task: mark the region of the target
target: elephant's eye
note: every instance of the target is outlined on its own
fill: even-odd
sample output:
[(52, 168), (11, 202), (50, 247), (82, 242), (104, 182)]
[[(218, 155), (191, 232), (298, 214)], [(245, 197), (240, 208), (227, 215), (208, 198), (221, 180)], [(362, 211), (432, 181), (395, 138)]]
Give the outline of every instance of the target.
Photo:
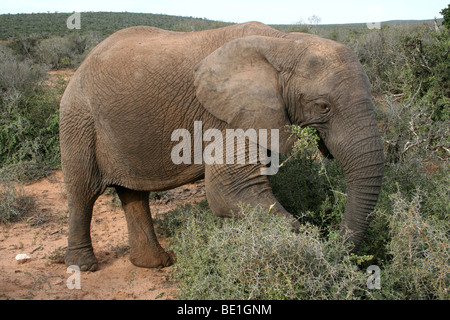
[(325, 113), (324, 114), (329, 112), (330, 110), (330, 109), (329, 105), (325, 104), (320, 104), (319, 106), (321, 113)]

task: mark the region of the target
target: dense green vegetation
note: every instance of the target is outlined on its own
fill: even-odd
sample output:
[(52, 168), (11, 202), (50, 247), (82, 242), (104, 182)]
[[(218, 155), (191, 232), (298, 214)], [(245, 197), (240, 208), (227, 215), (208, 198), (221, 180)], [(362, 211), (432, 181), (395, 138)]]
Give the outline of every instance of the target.
[[(449, 164), (450, 48), (449, 14), (446, 10), (442, 26), (436, 27), (434, 22), (382, 24), (381, 29), (370, 30), (363, 24), (334, 26), (283, 25), (275, 27), (281, 30), (310, 32), (345, 43), (357, 54), (372, 83), (375, 109), (385, 148), (386, 159), (384, 184), (378, 205), (373, 214), (368, 236), (358, 255), (348, 255), (346, 246), (337, 232), (346, 199), (345, 179), (341, 166), (336, 161), (323, 159), (317, 151), (314, 130), (293, 128), (299, 137), (298, 152), (281, 160), (286, 161), (276, 176), (271, 177), (272, 188), (279, 201), (305, 225), (298, 235), (291, 233), (284, 220), (269, 214), (263, 209), (242, 207), (248, 218), (237, 221), (213, 217), (206, 203), (179, 208), (157, 221), (158, 232), (170, 237), (171, 245), (179, 260), (172, 273), (180, 288), (180, 297), (192, 299), (449, 299), (449, 229)], [(0, 15), (0, 38), (7, 40), (0, 43), (0, 222), (8, 223), (32, 210), (32, 201), (23, 195), (20, 184), (42, 177), (51, 169), (59, 168), (58, 104), (67, 82), (63, 76), (49, 83), (47, 72), (53, 69), (76, 68), (95, 45), (114, 31), (133, 25), (151, 25), (171, 30), (188, 31), (219, 27), (226, 23), (198, 19), (134, 13), (81, 13), (81, 30), (67, 30), (66, 20), (70, 14), (51, 13), (23, 15)], [(368, 289), (366, 270), (372, 264), (381, 269), (381, 289)]]
[(10, 38), (19, 38), (23, 37), (36, 36), (40, 38), (59, 37), (63, 37), (72, 34), (85, 35), (94, 34), (98, 34), (104, 37), (123, 28), (140, 25), (148, 25), (169, 30), (178, 31), (193, 31), (216, 28), (231, 24), (199, 18), (171, 16), (160, 14), (132, 13), (124, 12), (120, 13), (110, 12), (83, 12), (81, 15), (81, 29), (76, 29), (68, 30), (66, 22), (71, 13), (46, 13), (24, 14), (12, 14), (0, 15), (0, 39), (6, 40)]

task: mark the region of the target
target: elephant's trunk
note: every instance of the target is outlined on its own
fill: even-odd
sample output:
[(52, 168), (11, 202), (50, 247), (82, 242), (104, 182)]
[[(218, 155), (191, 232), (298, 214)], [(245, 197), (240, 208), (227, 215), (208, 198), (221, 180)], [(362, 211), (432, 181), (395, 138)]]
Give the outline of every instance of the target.
[(347, 182), (347, 201), (344, 216), (341, 225), (341, 234), (344, 234), (354, 245), (356, 251), (363, 240), (370, 221), (370, 215), (375, 208), (381, 188), (384, 169), (384, 154), (382, 141), (372, 111), (364, 117), (366, 121), (359, 120), (350, 125), (350, 132), (341, 142), (337, 152), (333, 154), (337, 160), (341, 162), (345, 171)]

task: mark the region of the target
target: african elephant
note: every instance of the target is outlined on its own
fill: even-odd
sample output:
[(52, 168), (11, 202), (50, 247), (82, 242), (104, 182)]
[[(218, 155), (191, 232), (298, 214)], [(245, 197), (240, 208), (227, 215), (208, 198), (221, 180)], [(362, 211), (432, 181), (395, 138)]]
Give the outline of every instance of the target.
[[(240, 202), (271, 208), (271, 212), (288, 217), (298, 223), (277, 201), (272, 194), (267, 175), (260, 173), (267, 163), (228, 164), (196, 162), (175, 164), (170, 155), (177, 142), (172, 139), (173, 130), (184, 128), (193, 133), (195, 122), (201, 121), (203, 132), (212, 127), (223, 132), (232, 128), (279, 130), (279, 153), (288, 152), (294, 142), (287, 129), (292, 124), (317, 128), (321, 139), (321, 150), (341, 162), (346, 174), (348, 196), (341, 229), (357, 247), (360, 243), (369, 224), (368, 216), (375, 207), (381, 187), (384, 164), (383, 148), (373, 111), (370, 83), (355, 54), (342, 44), (308, 34), (290, 34), (281, 32), (260, 23), (251, 22), (212, 30), (186, 33), (172, 32), (145, 26), (128, 28), (115, 33), (95, 47), (78, 69), (68, 85), (60, 104), (60, 139), (63, 175), (67, 188), (69, 211), (69, 225), (68, 246), (65, 258), (66, 265), (78, 265), (83, 270), (95, 270), (99, 267), (91, 245), (90, 226), (93, 204), (109, 185), (116, 188), (125, 213), (129, 235), (131, 263), (143, 267), (162, 267), (174, 264), (173, 252), (166, 252), (157, 241), (148, 202), (149, 192), (169, 189), (204, 178), (208, 203), (217, 216), (230, 216)], [(203, 140), (202, 149), (208, 144)]]

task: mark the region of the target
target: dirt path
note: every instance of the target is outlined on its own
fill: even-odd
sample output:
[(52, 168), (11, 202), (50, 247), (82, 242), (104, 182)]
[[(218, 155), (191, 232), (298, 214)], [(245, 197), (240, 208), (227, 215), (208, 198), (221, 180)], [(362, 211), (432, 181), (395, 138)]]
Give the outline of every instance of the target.
[[(79, 282), (81, 289), (69, 289), (67, 283), (75, 284), (75, 273), (68, 273), (65, 265), (61, 263), (67, 243), (67, 203), (61, 171), (56, 171), (51, 175), (25, 187), (26, 194), (32, 195), (36, 202), (36, 211), (23, 221), (0, 226), (0, 299), (118, 299), (175, 299), (177, 294), (174, 282), (170, 281), (170, 268), (159, 269), (145, 269), (136, 267), (129, 262), (128, 238), (125, 218), (118, 202), (112, 194), (102, 195), (97, 201), (94, 208), (91, 231), (94, 250), (99, 261), (100, 271), (81, 273)], [(179, 205), (189, 202), (198, 202), (205, 198), (203, 181), (168, 191), (161, 200), (151, 200), (152, 215), (163, 214)], [(17, 254), (24, 254), (32, 257), (29, 261), (19, 265), (15, 258)], [(161, 243), (164, 247), (167, 242), (159, 237)]]

